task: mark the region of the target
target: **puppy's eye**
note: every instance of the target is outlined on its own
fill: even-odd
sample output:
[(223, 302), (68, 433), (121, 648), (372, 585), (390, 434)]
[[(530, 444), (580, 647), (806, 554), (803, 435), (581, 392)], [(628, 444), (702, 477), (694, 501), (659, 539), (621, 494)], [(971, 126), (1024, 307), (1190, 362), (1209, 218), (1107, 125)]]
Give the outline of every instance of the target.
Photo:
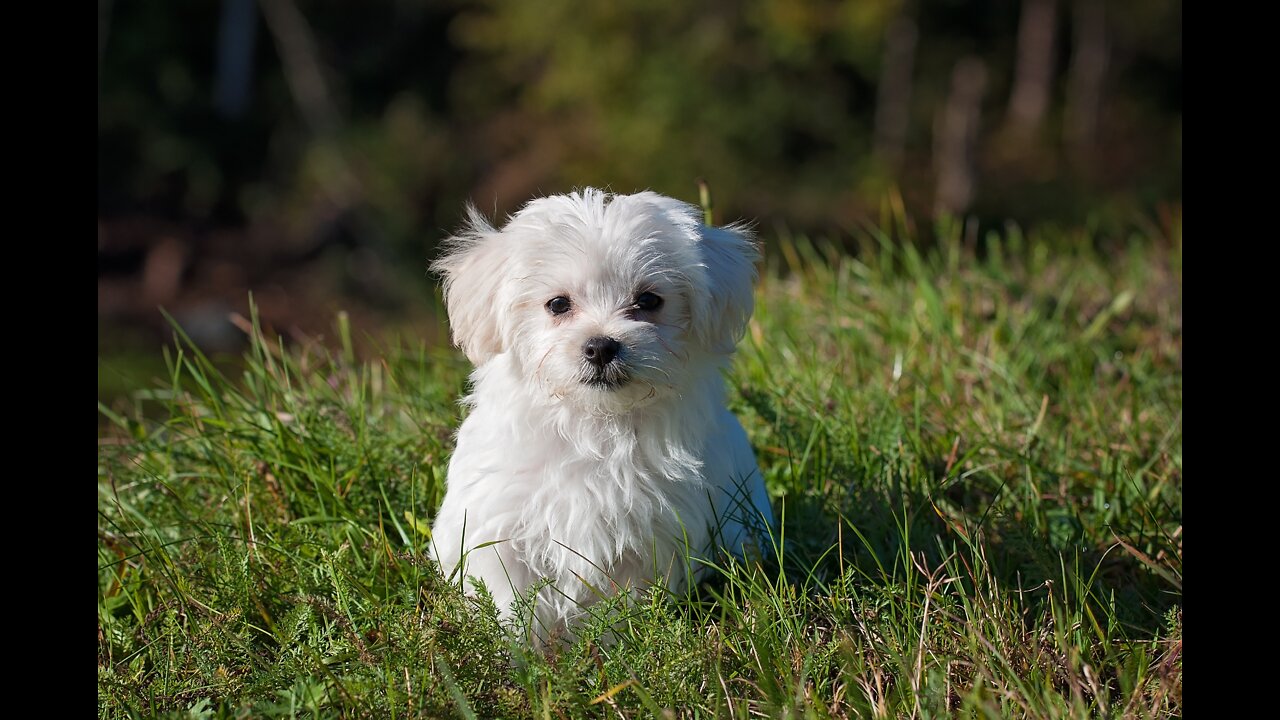
[(635, 307), (642, 311), (654, 311), (660, 308), (664, 302), (662, 298), (654, 293), (650, 292), (644, 292), (637, 296), (635, 302)]
[(546, 303), (546, 307), (551, 314), (556, 316), (565, 314), (571, 309), (572, 305), (568, 297), (558, 296), (553, 298)]

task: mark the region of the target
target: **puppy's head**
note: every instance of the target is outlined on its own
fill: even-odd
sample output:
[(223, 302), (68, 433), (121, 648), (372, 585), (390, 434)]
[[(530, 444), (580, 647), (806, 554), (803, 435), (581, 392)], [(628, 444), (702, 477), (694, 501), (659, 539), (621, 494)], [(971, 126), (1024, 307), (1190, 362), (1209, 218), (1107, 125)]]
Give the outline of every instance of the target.
[(743, 228), (711, 228), (700, 224), (700, 211), (690, 205), (650, 192), (619, 196), (588, 188), (582, 192), (533, 200), (498, 230), (471, 208), (467, 227), (451, 240), (433, 268), (444, 276), (444, 290), (454, 341), (478, 367), (506, 353), (518, 371), (558, 401), (604, 412), (622, 412), (680, 392), (692, 363), (714, 361), (731, 353), (753, 310), (752, 285), (757, 249)]

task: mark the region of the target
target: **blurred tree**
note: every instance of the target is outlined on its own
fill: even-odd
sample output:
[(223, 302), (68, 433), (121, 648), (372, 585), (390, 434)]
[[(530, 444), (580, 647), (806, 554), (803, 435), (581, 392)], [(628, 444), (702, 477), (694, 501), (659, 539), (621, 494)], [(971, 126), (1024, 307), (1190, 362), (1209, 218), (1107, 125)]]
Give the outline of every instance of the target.
[(910, 102), (913, 79), (912, 75), (918, 37), (916, 25), (911, 18), (902, 15), (894, 19), (887, 29), (885, 50), (877, 96), (874, 130), (874, 155), (889, 174), (896, 177), (901, 167), (910, 119)]
[(721, 221), (745, 217), (825, 234), (871, 218), (885, 192), (898, 187), (910, 213), (967, 212), (987, 221), (1114, 217), (1181, 196), (1181, 3), (1164, 0), (965, 1), (947, 0), (715, 0), (709, 3), (645, 0), (587, 3), (564, 0), (368, 0), (356, 7), (338, 0), (198, 0), (186, 3), (98, 0), (98, 180), (100, 308), (154, 314), (154, 298), (232, 296), (296, 269), (391, 308), (398, 303), (395, 287), (419, 288), (432, 245), (456, 225), (466, 199), (497, 215), (532, 196), (589, 184), (625, 191), (648, 188), (694, 200), (696, 179), (705, 178), (717, 192)]
[(522, 198), (533, 192), (587, 184), (610, 184), (620, 191), (646, 187), (691, 198), (694, 177), (705, 177), (733, 207), (769, 216), (785, 206), (792, 221), (802, 225), (851, 217), (846, 210), (868, 158), (884, 27), (899, 13), (891, 0), (851, 3), (822, 0), (770, 0), (705, 4), (641, 1), (587, 4), (558, 0), (533, 4), (516, 0), (489, 0), (486, 11), (470, 11), (458, 19), (458, 38), (478, 61), (467, 64), (461, 77), (462, 106), (494, 108), (497, 112), (477, 118), (480, 132), (493, 139), (484, 160), (493, 167), (476, 193), (479, 197)]
[(1049, 108), (1049, 100), (1055, 73), (1055, 36), (1057, 31), (1056, 0), (1023, 0), (1017, 39), (1017, 53), (1014, 71), (1014, 79), (1008, 107), (1008, 123), (1020, 142), (1029, 142), (1039, 129)]
[(1076, 0), (1074, 7), (1074, 43), (1068, 80), (1064, 127), (1065, 139), (1075, 158), (1087, 157), (1092, 151), (1096, 140), (1104, 83), (1109, 59), (1106, 35), (1106, 10), (1103, 0)]
[(244, 116), (248, 108), (253, 79), (252, 68), (256, 44), (257, 16), (254, 0), (223, 0), (218, 34), (214, 100), (218, 113), (229, 120), (237, 120)]
[[(266, 222), (314, 237), (332, 235), (332, 221), (357, 206), (395, 249), (422, 248), (420, 235), (452, 224), (464, 196), (505, 211), (532, 194), (592, 183), (628, 190), (645, 186), (691, 198), (694, 178), (703, 177), (719, 190), (728, 214), (785, 219), (799, 228), (824, 229), (854, 221), (894, 181), (917, 208), (932, 206), (933, 118), (945, 104), (957, 59), (972, 54), (987, 66), (987, 105), (1008, 97), (1007, 108), (986, 108), (1020, 127), (1061, 126), (1060, 133), (1009, 149), (984, 127), (975, 148), (983, 182), (975, 188), (975, 208), (988, 213), (1037, 216), (1067, 213), (1121, 187), (1180, 188), (1180, 140), (1181, 4), (1146, 0), (1120, 4), (1077, 0), (1061, 13), (1055, 0), (961, 3), (951, 0), (719, 0), (711, 4), (629, 0), (614, 3), (372, 0), (356, 11), (334, 0), (119, 3), (99, 2), (99, 213), (108, 217), (137, 212), (212, 223)], [(1045, 200), (1027, 204), (1008, 189), (1043, 187)], [(1057, 168), (1062, 154), (1081, 161), (1079, 179)], [(258, 48), (257, 12), (265, 14), (271, 42)]]
[(971, 56), (960, 59), (953, 71), (950, 90), (946, 104), (941, 108), (935, 123), (934, 167), (937, 178), (934, 209), (935, 214), (963, 214), (970, 208), (976, 191), (976, 151), (981, 122), (981, 106), (987, 83), (987, 71), (983, 61)]

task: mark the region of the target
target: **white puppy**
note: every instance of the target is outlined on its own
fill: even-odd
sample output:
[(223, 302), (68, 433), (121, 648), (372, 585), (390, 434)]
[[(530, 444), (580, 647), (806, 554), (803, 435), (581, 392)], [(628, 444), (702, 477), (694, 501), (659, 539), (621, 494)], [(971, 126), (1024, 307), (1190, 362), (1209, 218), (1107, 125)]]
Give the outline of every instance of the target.
[(532, 587), (531, 628), (539, 638), (572, 631), (574, 620), (602, 594), (631, 591), (656, 583), (677, 591), (699, 572), (688, 560), (712, 557), (719, 547), (741, 553), (761, 545), (760, 528), (772, 521), (768, 495), (740, 422), (725, 408), (722, 374), (752, 312), (755, 246), (744, 229), (704, 227), (696, 207), (650, 192), (619, 196), (588, 188), (582, 192), (533, 200), (496, 230), (471, 208), (468, 226), (450, 241), (434, 269), (441, 273), (454, 341), (475, 365), (468, 408), (448, 471), (446, 495), (432, 529), (433, 551), (444, 572), (483, 581), (505, 618), (515, 615), (517, 601)]

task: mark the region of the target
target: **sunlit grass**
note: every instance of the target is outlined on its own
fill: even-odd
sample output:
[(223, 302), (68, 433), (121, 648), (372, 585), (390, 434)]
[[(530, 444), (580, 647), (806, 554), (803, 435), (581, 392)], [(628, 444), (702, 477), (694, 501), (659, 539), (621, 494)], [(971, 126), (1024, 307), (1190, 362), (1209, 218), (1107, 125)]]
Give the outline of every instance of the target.
[(730, 566), (689, 596), (608, 609), (576, 643), (536, 654), (502, 632), (485, 603), (466, 599), (424, 559), (425, 530), (439, 501), (467, 366), (455, 352), (400, 343), (361, 361), (349, 349), (283, 348), (273, 337), (256, 337), (240, 375), (225, 377), (189, 343), (169, 355), (165, 382), (137, 390), (134, 416), (101, 409), (110, 426), (98, 452), (98, 709), (104, 717), (174, 713), (200, 716), (649, 717), (671, 710), (676, 717), (1170, 716), (1182, 714), (1182, 285), (1180, 220), (1121, 239), (1049, 231), (1026, 237), (1012, 228), (978, 238), (959, 225), (939, 227), (937, 249), (915, 250), (908, 225), (889, 214), (881, 230), (859, 231), (840, 252), (804, 238), (782, 237), (760, 283), (757, 310), (730, 379), (732, 403), (751, 436), (782, 522), (779, 558), (763, 567)]

